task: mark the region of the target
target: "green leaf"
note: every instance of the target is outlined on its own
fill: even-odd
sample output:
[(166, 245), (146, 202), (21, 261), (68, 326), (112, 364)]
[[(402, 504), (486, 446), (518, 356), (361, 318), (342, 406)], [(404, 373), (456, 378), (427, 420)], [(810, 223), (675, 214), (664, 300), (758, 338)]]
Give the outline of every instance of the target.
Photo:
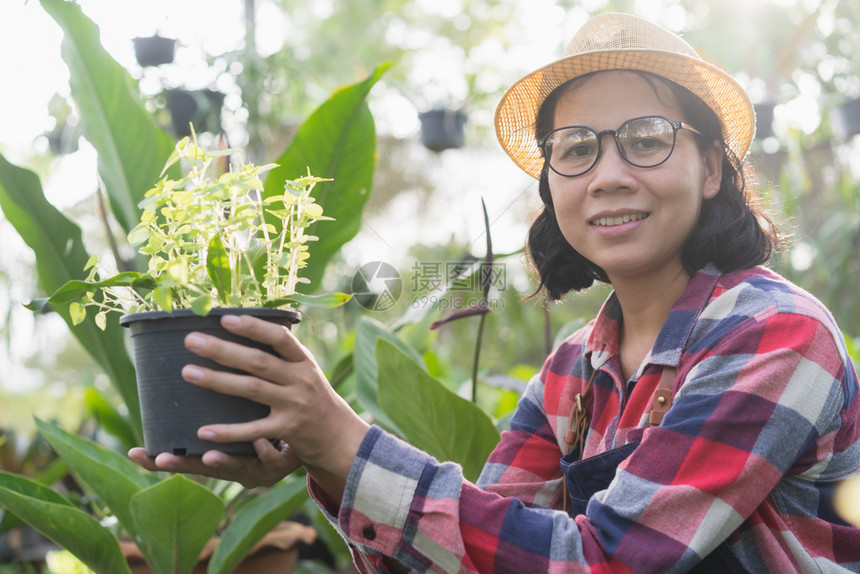
[(214, 534), (224, 515), (224, 501), (208, 489), (181, 475), (173, 476), (137, 493), (130, 500), (129, 505), (138, 535), (133, 538), (156, 574), (188, 574), (196, 564), (205, 545)]
[(395, 334), (388, 330), (380, 323), (366, 317), (362, 317), (355, 331), (354, 369), (356, 381), (356, 394), (363, 407), (373, 415), (377, 423), (402, 437), (405, 436), (394, 422), (380, 406), (378, 391), (378, 367), (375, 352), (378, 339), (383, 339), (394, 345), (420, 364), (421, 358), (417, 352), (399, 339)]
[(288, 297), (270, 302), (268, 306), (279, 307), (291, 303), (295, 303), (303, 305), (331, 308), (336, 308), (345, 304), (352, 299), (353, 294), (335, 292), (316, 295), (307, 295), (295, 293)]
[(222, 240), (220, 234), (216, 233), (212, 238), (208, 244), (206, 264), (207, 264), (207, 272), (213, 284), (217, 291), (220, 303), (226, 304), (230, 295), (232, 284), (232, 274), (230, 266), (230, 259)]
[(105, 431), (119, 440), (123, 449), (129, 449), (137, 445), (135, 436), (127, 418), (123, 416), (101, 391), (94, 386), (88, 385), (84, 394), (84, 399), (91, 415)]
[(489, 416), (474, 404), (447, 389), (443, 383), (430, 375), (417, 362), (395, 345), (382, 338), (376, 345), (379, 376), (378, 388), (380, 406), (404, 434), (407, 441), (442, 461), (453, 461), (462, 465), (464, 476), (470, 480), (476, 480), (488, 456), (499, 440), (500, 436)]
[[(309, 294), (318, 288), (326, 265), (345, 243), (354, 237), (360, 228), (362, 211), (371, 190), (376, 157), (376, 137), (374, 121), (366, 102), (367, 94), (391, 64), (385, 64), (378, 67), (367, 79), (337, 91), (312, 114), (298, 130), (289, 147), (276, 162), (279, 166), (267, 175), (263, 197), (283, 196), (284, 182), (309, 171), (316, 176), (334, 180), (314, 187), (313, 195), (327, 216), (334, 218), (336, 222), (317, 222), (309, 227), (309, 233), (321, 238), (311, 246), (311, 263), (303, 275), (310, 280)], [(269, 222), (280, 228), (280, 223), (271, 218)]]
[(306, 483), (300, 479), (290, 481), (283, 481), (252, 501), (240, 507), (230, 524), (224, 531), (217, 547), (209, 562), (207, 574), (228, 574), (245, 557), (255, 544), (308, 498)]
[(92, 489), (107, 505), (116, 516), (122, 526), (134, 535), (134, 525), (129, 512), (128, 506), (130, 498), (142, 489), (150, 486), (158, 480), (155, 476), (142, 469), (122, 454), (105, 448), (92, 441), (63, 430), (56, 426), (36, 419), (37, 427), (43, 436), (70, 468), (71, 472)]
[(59, 305), (64, 305), (79, 299), (88, 293), (111, 287), (127, 287), (133, 285), (142, 275), (137, 272), (123, 272), (104, 280), (96, 281), (74, 280), (67, 281), (48, 298), (35, 299), (24, 306), (34, 311), (40, 311), (46, 304)]
[(127, 71), (107, 53), (100, 43), (98, 27), (85, 16), (77, 4), (63, 0), (41, 0), (42, 6), (63, 30), (62, 55), (69, 69), (71, 94), (77, 105), (83, 121), (85, 135), (97, 151), (99, 175), (104, 182), (113, 212), (126, 234), (137, 225), (139, 218), (138, 204), (156, 181), (174, 147), (174, 139), (158, 127), (134, 90), (132, 80)]
[(18, 475), (0, 472), (0, 505), (12, 512), (48, 538), (67, 550), (96, 572), (108, 572), (121, 574), (130, 572), (115, 536), (99, 524), (97, 520), (75, 507), (67, 500), (51, 489)]
[[(0, 209), (24, 241), (35, 253), (39, 285), (44, 292), (52, 293), (71, 280), (79, 280), (86, 277), (85, 266), (90, 258), (84, 247), (81, 230), (45, 199), (38, 177), (33, 172), (13, 165), (0, 154)], [(136, 436), (142, 437), (135, 372), (125, 347), (124, 330), (118, 323), (118, 317), (111, 318), (103, 332), (94, 323), (86, 321), (75, 327), (66, 305), (57, 305), (53, 308), (63, 317), (73, 334), (104, 370), (126, 404)]]

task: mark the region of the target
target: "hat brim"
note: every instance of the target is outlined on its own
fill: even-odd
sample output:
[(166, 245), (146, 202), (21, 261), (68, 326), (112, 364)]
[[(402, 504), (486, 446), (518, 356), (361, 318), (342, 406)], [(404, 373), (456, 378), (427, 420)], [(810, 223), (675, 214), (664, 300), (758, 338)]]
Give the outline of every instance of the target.
[(687, 89), (697, 96), (716, 113), (722, 124), (723, 137), (728, 148), (740, 159), (744, 158), (751, 144), (755, 130), (755, 116), (752, 103), (743, 88), (731, 77), (717, 67), (691, 56), (660, 50), (626, 49), (615, 49), (581, 53), (560, 59), (521, 78), (503, 95), (496, 109), (495, 117), (496, 133), (502, 147), (519, 167), (538, 180), (545, 161), (536, 143), (535, 124), (537, 111), (549, 94), (558, 87), (570, 80), (594, 72), (616, 70), (632, 70), (648, 72), (672, 81)]

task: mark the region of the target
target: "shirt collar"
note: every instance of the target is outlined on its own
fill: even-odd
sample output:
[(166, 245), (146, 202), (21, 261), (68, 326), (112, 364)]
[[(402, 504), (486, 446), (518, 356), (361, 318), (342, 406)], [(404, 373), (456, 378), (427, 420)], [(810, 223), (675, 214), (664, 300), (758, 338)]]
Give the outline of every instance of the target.
[[(675, 301), (651, 351), (651, 363), (660, 365), (677, 367), (684, 348), (697, 319), (709, 300), (722, 273), (713, 265), (708, 264), (694, 275), (679, 298)], [(593, 324), (586, 343), (586, 355), (590, 355), (590, 361), (593, 368), (597, 369), (610, 357), (617, 354), (622, 313), (616, 294), (612, 292), (604, 303)]]

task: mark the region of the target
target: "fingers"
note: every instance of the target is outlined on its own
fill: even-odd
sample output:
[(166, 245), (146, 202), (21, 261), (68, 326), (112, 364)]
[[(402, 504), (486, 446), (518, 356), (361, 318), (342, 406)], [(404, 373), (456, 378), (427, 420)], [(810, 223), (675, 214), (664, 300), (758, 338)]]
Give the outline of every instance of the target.
[(162, 453), (154, 458), (147, 456), (143, 448), (132, 448), (128, 454), (130, 458), (148, 470), (193, 474), (238, 482), (247, 487), (271, 486), (301, 467), (302, 463), (288, 446), (277, 450), (268, 439), (260, 439), (253, 442), (258, 457), (234, 456), (215, 450), (206, 452), (200, 457), (190, 457), (178, 456), (168, 453)]
[(224, 315), (221, 320), (221, 325), (227, 330), (233, 333), (272, 347), (281, 357), (290, 362), (299, 362), (309, 358), (310, 354), (288, 328), (275, 323), (247, 315)]

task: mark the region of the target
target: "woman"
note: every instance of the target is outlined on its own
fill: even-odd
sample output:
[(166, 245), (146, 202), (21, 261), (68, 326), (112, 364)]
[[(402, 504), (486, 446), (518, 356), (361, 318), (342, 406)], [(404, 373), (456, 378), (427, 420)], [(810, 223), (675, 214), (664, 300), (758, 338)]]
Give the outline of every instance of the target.
[[(188, 366), (182, 374), (192, 383), (272, 405), (271, 416), (248, 424), (206, 426), (200, 437), (218, 441), (254, 440), (259, 458), (250, 465), (213, 450), (197, 461), (164, 454), (149, 460), (139, 448), (129, 454), (147, 468), (202, 473), (252, 484), (271, 484), (301, 465), (307, 467), (311, 494), (348, 540), (361, 571), (411, 570), (502, 572), (792, 572), (860, 570), (860, 530), (841, 522), (830, 506), (831, 489), (860, 465), (858, 380), (832, 317), (814, 298), (761, 266), (775, 248), (776, 232), (744, 187), (742, 162), (753, 136), (754, 117), (748, 97), (726, 73), (701, 61), (689, 46), (672, 33), (628, 15), (607, 14), (591, 19), (573, 38), (563, 58), (521, 79), (503, 97), (495, 117), (502, 148), (538, 181), (544, 208), (529, 232), (529, 253), (549, 298), (588, 287), (594, 280), (611, 283), (614, 290), (595, 320), (563, 342), (531, 383), (476, 486), (465, 481), (457, 465), (440, 463), (362, 420), (334, 393), (311, 356), (288, 331), (250, 318), (224, 317), (227, 329), (275, 347), (280, 359), (202, 335), (190, 335), (186, 345), (198, 354), (254, 374), (244, 377)], [(265, 438), (273, 435), (290, 445), (278, 451)]]

